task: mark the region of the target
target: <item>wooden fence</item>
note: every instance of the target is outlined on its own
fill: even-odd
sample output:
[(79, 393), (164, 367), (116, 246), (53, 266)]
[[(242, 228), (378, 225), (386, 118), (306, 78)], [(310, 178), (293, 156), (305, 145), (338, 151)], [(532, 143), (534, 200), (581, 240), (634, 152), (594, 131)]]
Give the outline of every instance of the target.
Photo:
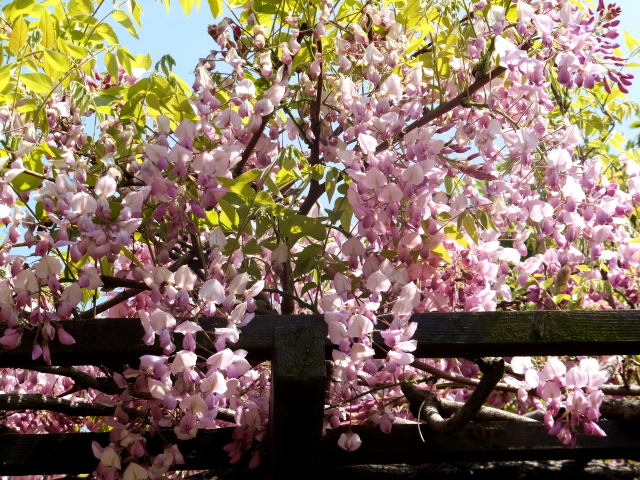
[[(322, 427), (327, 377), (326, 360), (332, 348), (326, 338), (326, 326), (321, 316), (265, 316), (257, 316), (243, 331), (236, 348), (246, 349), (252, 362), (272, 360), (271, 411), (267, 463), (271, 478), (295, 478), (303, 471), (308, 478), (317, 464), (350, 465), (369, 463), (423, 463), (449, 461), (626, 458), (640, 459), (640, 437), (637, 424), (624, 420), (608, 419), (600, 422), (608, 437), (578, 435), (577, 448), (565, 448), (538, 423), (472, 422), (449, 434), (438, 434), (422, 429), (423, 443), (415, 425), (396, 425), (388, 435), (376, 428), (362, 425), (350, 427), (363, 439), (363, 446), (355, 452), (346, 452), (337, 447), (337, 439), (343, 430), (332, 430), (323, 438)], [(639, 354), (640, 350), (640, 313), (636, 311), (540, 311), (536, 312), (440, 313), (414, 315), (412, 320), (418, 322), (416, 357), (434, 358), (500, 356)], [(0, 475), (53, 474), (79, 474), (92, 472), (98, 463), (91, 450), (92, 441), (108, 445), (108, 433), (36, 434), (0, 433)], [(143, 331), (139, 320), (128, 318), (62, 322), (65, 329), (78, 340), (73, 346), (52, 345), (52, 360), (57, 366), (137, 364), (140, 355), (161, 353), (159, 345), (141, 346)], [(230, 441), (233, 427), (214, 430), (201, 430), (194, 439), (177, 442), (186, 460), (179, 468), (192, 470), (220, 468), (229, 462), (223, 446)], [(30, 339), (26, 336), (18, 349), (0, 351), (0, 367), (42, 367), (42, 361), (31, 361)], [(225, 324), (218, 319), (200, 318), (199, 324), (208, 331)], [(210, 339), (200, 332), (197, 343), (206, 348)], [(174, 438), (171, 430), (162, 434), (168, 440)], [(376, 343), (383, 344), (381, 336)]]

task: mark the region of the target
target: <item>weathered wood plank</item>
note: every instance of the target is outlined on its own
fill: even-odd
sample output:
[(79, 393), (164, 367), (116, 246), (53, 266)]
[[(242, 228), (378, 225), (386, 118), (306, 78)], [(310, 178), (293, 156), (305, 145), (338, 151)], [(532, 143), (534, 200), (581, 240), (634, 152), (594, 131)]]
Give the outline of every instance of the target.
[(270, 429), (269, 433), (270, 451), (270, 478), (275, 480), (290, 478), (296, 478), (304, 471), (307, 478), (313, 478), (321, 443), (326, 384), (325, 355), (325, 331), (319, 323), (307, 326), (279, 326), (274, 333), (274, 346), (272, 366)]
[[(65, 473), (73, 474), (92, 473), (99, 462), (92, 453), (91, 442), (96, 441), (103, 446), (109, 445), (109, 433), (84, 433), (32, 435), (9, 433), (0, 433), (0, 475), (60, 474)], [(173, 430), (163, 431), (163, 436), (167, 441), (177, 443), (186, 463), (175, 467), (181, 470), (192, 469), (194, 470), (228, 466), (228, 455), (223, 449), (224, 444), (230, 443), (233, 427), (214, 430), (200, 431), (196, 438), (188, 440), (176, 440)], [(163, 452), (159, 440), (151, 440), (148, 446), (150, 451)]]
[(389, 435), (372, 426), (353, 426), (352, 430), (360, 435), (363, 443), (359, 449), (353, 452), (346, 452), (337, 446), (337, 438), (345, 429), (330, 431), (323, 441), (322, 463), (335, 465), (380, 464), (421, 464), (425, 463), (515, 460), (592, 459), (640, 459), (640, 437), (637, 423), (618, 421), (603, 421), (599, 423), (607, 433), (607, 437), (588, 436), (578, 433), (577, 448), (565, 447), (540, 424), (502, 422), (470, 423), (460, 430), (446, 435), (432, 433), (423, 425), (422, 432), (425, 442), (421, 440), (416, 425), (395, 425)]
[[(640, 310), (620, 311), (543, 311), (521, 312), (461, 312), (416, 314), (411, 319), (419, 324), (414, 338), (418, 341), (416, 357), (445, 357), (468, 356), (561, 355), (588, 354), (595, 355), (640, 353)], [(76, 344), (67, 346), (55, 343), (51, 345), (53, 361), (58, 365), (105, 364), (136, 362), (142, 354), (160, 354), (159, 344), (147, 346), (142, 343), (143, 330), (138, 318), (122, 319), (99, 319), (63, 322), (64, 328), (76, 338)], [(282, 326), (303, 326), (319, 325), (326, 330), (325, 323), (321, 315), (295, 315), (287, 316), (266, 315), (257, 317), (244, 329), (236, 347), (248, 350), (251, 361), (262, 361), (270, 358), (274, 330)], [(31, 361), (31, 340), (27, 332), (21, 346), (13, 350), (0, 349), (0, 367), (42, 365), (42, 359)], [(225, 325), (221, 319), (201, 318), (197, 321), (208, 331)], [(202, 354), (207, 355), (206, 349), (212, 350), (209, 339), (203, 334), (199, 334), (198, 341), (203, 347)], [(327, 340), (324, 346), (328, 354), (331, 347)], [(381, 337), (376, 334), (378, 343), (383, 344)], [(180, 341), (182, 336), (176, 335), (176, 341)]]

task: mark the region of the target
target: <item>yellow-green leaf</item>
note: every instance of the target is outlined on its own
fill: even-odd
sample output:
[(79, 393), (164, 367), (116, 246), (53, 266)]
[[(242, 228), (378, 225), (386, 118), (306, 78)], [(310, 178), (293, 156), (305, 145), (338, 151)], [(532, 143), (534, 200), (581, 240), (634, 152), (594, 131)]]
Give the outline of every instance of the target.
[(51, 48), (55, 45), (56, 35), (56, 22), (54, 17), (45, 8), (44, 12), (45, 12), (39, 22), (38, 26), (42, 34), (41, 42), (43, 46), (47, 48)]
[(47, 94), (50, 92), (52, 84), (52, 79), (48, 75), (41, 73), (28, 73), (20, 75), (20, 81), (26, 85), (29, 89), (36, 93), (41, 94)]
[(68, 10), (71, 15), (91, 14), (93, 10), (93, 4), (92, 0), (70, 0), (68, 6)]
[(131, 75), (133, 67), (132, 64), (132, 58), (130, 53), (122, 48), (117, 50), (117, 58), (120, 64), (129, 75)]
[(113, 29), (110, 25), (106, 23), (101, 23), (95, 30), (93, 35), (96, 36), (112, 45), (117, 45), (119, 42), (117, 35)]
[(58, 72), (64, 72), (68, 71), (71, 67), (71, 63), (68, 58), (68, 57), (54, 50), (46, 50), (43, 54), (43, 60), (49, 67)]
[(110, 52), (106, 52), (104, 56), (104, 62), (108, 72), (114, 78), (118, 78), (118, 61), (115, 55)]
[(146, 70), (147, 70), (151, 67), (152, 63), (152, 59), (150, 55), (148, 54), (140, 54), (135, 57), (135, 58), (132, 64), (136, 68), (142, 68)]
[(141, 21), (141, 16), (143, 12), (143, 10), (138, 3), (134, 0), (129, 0), (130, 11), (133, 19), (135, 20), (139, 27), (141, 27), (142, 26)]
[(442, 243), (441, 244), (432, 250), (432, 252), (441, 258), (446, 262), (448, 263), (452, 263), (452, 259), (449, 253)]
[(616, 133), (610, 138), (609, 143), (613, 148), (620, 151), (624, 151), (626, 142), (624, 135), (623, 136), (620, 132)]
[(130, 34), (136, 38), (139, 38), (134, 25), (130, 18), (126, 13), (121, 10), (116, 10), (113, 14), (113, 18), (125, 28)]
[(460, 233), (455, 225), (450, 224), (444, 228), (445, 234), (451, 239), (455, 241), (467, 249), (469, 246), (466, 238)]
[(222, 0), (208, 0), (209, 7), (212, 15), (215, 19), (216, 18), (221, 15), (222, 11)]
[(639, 46), (640, 46), (640, 41), (634, 37), (626, 30), (625, 29), (624, 34), (625, 44), (628, 49), (632, 51), (633, 50)]
[(10, 64), (0, 67), (0, 92), (3, 91), (8, 84), (11, 78), (11, 68), (15, 65)]
[(180, 4), (181, 4), (183, 10), (187, 16), (189, 15), (195, 3), (195, 0), (180, 0)]
[(23, 17), (19, 17), (14, 23), (13, 28), (9, 41), (9, 50), (13, 55), (17, 55), (23, 46), (26, 42), (29, 29), (29, 25), (27, 21)]
[(57, 43), (58, 49), (65, 53), (67, 53), (74, 58), (80, 60), (86, 60), (89, 54), (86, 48), (80, 45), (69, 42), (65, 42), (62, 38), (58, 38), (58, 42)]

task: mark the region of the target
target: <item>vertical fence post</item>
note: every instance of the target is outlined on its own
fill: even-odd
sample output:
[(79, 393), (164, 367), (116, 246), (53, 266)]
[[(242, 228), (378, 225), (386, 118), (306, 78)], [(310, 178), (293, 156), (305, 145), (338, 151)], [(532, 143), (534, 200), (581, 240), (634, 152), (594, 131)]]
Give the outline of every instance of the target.
[(326, 381), (325, 358), (324, 348), (326, 331), (324, 323), (317, 317), (305, 325), (282, 325), (274, 328), (274, 343), (272, 365), (270, 432), (270, 479), (278, 480), (301, 477), (312, 479), (318, 462), (321, 440)]

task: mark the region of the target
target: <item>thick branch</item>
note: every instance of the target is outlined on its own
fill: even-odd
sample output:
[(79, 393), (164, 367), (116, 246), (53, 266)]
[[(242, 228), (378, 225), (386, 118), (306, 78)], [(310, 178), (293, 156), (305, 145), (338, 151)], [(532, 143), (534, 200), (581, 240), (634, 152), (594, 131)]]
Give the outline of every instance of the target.
[(72, 379), (75, 383), (76, 387), (89, 388), (97, 390), (107, 394), (118, 394), (122, 392), (121, 388), (117, 386), (115, 382), (111, 378), (105, 377), (97, 377), (72, 367), (50, 366), (40, 366), (36, 367), (30, 367), (31, 370), (68, 377)]
[(294, 314), (295, 306), (293, 291), (293, 279), (289, 262), (288, 260), (284, 263), (280, 277), (283, 293), (281, 296), (281, 313), (284, 315)]
[[(466, 377), (441, 370), (417, 359), (410, 365), (416, 368), (439, 378), (470, 387), (475, 387), (479, 385), (480, 380)], [(627, 386), (622, 385), (604, 384), (600, 389), (607, 395), (619, 395), (640, 396), (640, 386), (636, 385)], [(494, 390), (516, 393), (518, 392), (518, 388), (504, 383), (497, 383)], [(527, 393), (537, 396), (536, 389), (530, 389)]]
[(115, 407), (107, 406), (94, 403), (90, 403), (74, 400), (70, 400), (48, 396), (40, 394), (2, 394), (0, 397), (0, 410), (11, 411), (34, 410), (46, 410), (72, 416), (115, 416)]
[(318, 181), (311, 179), (309, 191), (298, 212), (301, 215), (307, 215), (315, 203), (325, 192), (325, 184)]
[(634, 399), (617, 399), (609, 398), (604, 400), (600, 407), (601, 415), (607, 418), (618, 418), (626, 420), (635, 420), (640, 419), (640, 400)]
[(118, 294), (106, 301), (98, 305), (94, 308), (92, 308), (83, 312), (78, 316), (83, 319), (91, 318), (98, 314), (103, 312), (125, 301), (143, 291), (139, 289), (128, 289)]
[[(320, 72), (318, 76), (316, 88), (316, 96), (311, 119), (311, 129), (314, 136), (311, 148), (310, 165), (315, 165), (320, 163), (320, 152), (321, 122), (320, 116), (321, 110), (321, 105), (323, 89), (323, 79), (322, 60), (320, 66)], [(317, 47), (318, 53), (322, 54), (322, 45), (321, 41), (317, 41)]]
[(489, 358), (476, 361), (484, 375), (468, 400), (468, 401), (449, 418), (445, 419), (441, 416), (438, 398), (432, 393), (408, 384), (401, 386), (402, 390), (409, 402), (412, 413), (419, 419), (423, 418), (431, 429), (439, 433), (447, 433), (458, 430), (476, 415), (504, 373), (504, 364), (502, 359)]
[[(104, 416), (108, 417), (115, 416), (116, 407), (80, 401), (72, 399), (71, 400), (38, 394), (0, 394), (0, 410), (7, 411), (42, 410), (60, 413), (71, 416)], [(217, 412), (216, 419), (230, 423), (235, 423), (235, 413), (232, 409), (220, 408)], [(143, 412), (130, 408), (125, 408), (121, 409), (131, 417), (142, 416)]]
[[(491, 407), (482, 406), (473, 418), (473, 420), (484, 421), (510, 421), (526, 423), (536, 423), (538, 420), (521, 415)], [(462, 408), (465, 404), (463, 403), (445, 399), (439, 399), (439, 410), (443, 416), (449, 417)]]
[(244, 167), (249, 158), (253, 152), (267, 124), (271, 117), (271, 114), (264, 116), (260, 125), (258, 129), (256, 130), (246, 146), (245, 150), (244, 150), (240, 160), (235, 166), (233, 172), (233, 178), (237, 177), (241, 174)]
[[(322, 63), (316, 86), (316, 95), (311, 118), (311, 129), (314, 136), (311, 148), (311, 152), (309, 162), (311, 166), (321, 163), (320, 154), (321, 130), (321, 118), (320, 120), (323, 88), (323, 78)], [(309, 191), (299, 210), (298, 214), (307, 215), (315, 203), (325, 191), (324, 185), (317, 180), (311, 179)], [(321, 41), (317, 41), (317, 46), (318, 52), (322, 54), (322, 48)]]
[(143, 282), (131, 279), (122, 278), (105, 275), (99, 275), (103, 283), (103, 287), (108, 289), (119, 288), (128, 288), (142, 290), (150, 290), (150, 288)]

